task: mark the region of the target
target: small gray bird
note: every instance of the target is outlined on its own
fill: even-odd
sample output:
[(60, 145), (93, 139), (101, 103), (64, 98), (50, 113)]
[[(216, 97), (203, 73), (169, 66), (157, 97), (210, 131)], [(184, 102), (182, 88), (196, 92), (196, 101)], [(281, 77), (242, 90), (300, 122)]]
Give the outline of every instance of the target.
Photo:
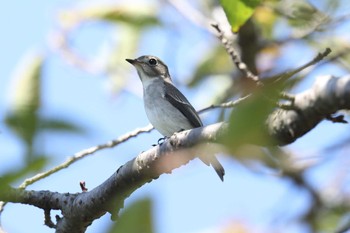
[[(139, 76), (143, 85), (143, 95), (146, 114), (150, 122), (163, 136), (168, 137), (179, 131), (191, 129), (199, 127), (203, 125), (201, 120), (193, 107), (186, 98), (173, 84), (166, 64), (157, 57), (153, 56), (142, 56), (136, 59), (125, 59), (136, 68)], [(199, 157), (206, 165), (212, 165), (218, 175), (222, 181), (225, 173), (224, 169), (215, 156), (205, 158)]]

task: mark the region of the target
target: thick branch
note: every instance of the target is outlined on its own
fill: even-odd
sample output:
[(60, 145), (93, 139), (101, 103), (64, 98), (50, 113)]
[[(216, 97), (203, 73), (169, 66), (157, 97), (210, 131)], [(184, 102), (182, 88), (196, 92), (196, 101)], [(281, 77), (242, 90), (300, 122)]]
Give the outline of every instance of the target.
[[(228, 129), (226, 122), (216, 124), (179, 133), (172, 137), (160, 147), (156, 147), (143, 153), (123, 166), (110, 178), (101, 186), (108, 184), (113, 187), (109, 193), (112, 196), (116, 197), (113, 207), (116, 212), (122, 207), (124, 199), (139, 187), (164, 173), (168, 173), (191, 160), (198, 151), (194, 151), (193, 147), (204, 142), (220, 142), (218, 140), (227, 133)], [(336, 111), (344, 109), (350, 109), (350, 76), (339, 78), (328, 76), (318, 77), (316, 82), (312, 88), (302, 93), (296, 95), (293, 107), (294, 109), (289, 110), (279, 109), (273, 112), (266, 121), (268, 131), (267, 133), (271, 138), (276, 139), (281, 146), (292, 142), (314, 128), (320, 121)], [(236, 141), (235, 137), (229, 140)], [(97, 193), (99, 188), (95, 188)], [(192, 148), (189, 152), (188, 148)], [(103, 196), (107, 193), (103, 193)]]
[[(228, 133), (229, 127), (225, 122), (212, 125), (175, 134), (160, 146), (154, 147), (138, 156), (119, 168), (115, 173), (102, 184), (89, 192), (85, 192), (77, 194), (63, 194), (46, 191), (32, 191), (9, 189), (0, 191), (0, 200), (18, 203), (30, 204), (43, 209), (47, 212), (50, 209), (61, 209), (63, 217), (59, 219), (56, 225), (57, 232), (84, 232), (93, 221), (108, 212), (115, 218), (122, 207), (125, 199), (141, 186), (158, 178), (161, 174), (169, 173), (174, 169), (189, 162), (198, 154), (202, 154), (209, 151), (210, 145), (206, 142), (217, 142)], [(272, 138), (277, 139), (279, 145), (284, 145), (294, 141), (312, 129), (322, 120), (339, 110), (350, 109), (350, 76), (339, 78), (328, 76), (319, 77), (312, 88), (302, 93), (296, 95), (292, 108), (288, 110), (282, 109), (275, 110), (268, 118), (266, 122), (267, 135)], [(233, 141), (237, 141), (237, 138), (229, 138)], [(250, 143), (254, 143), (253, 137)]]
[(55, 192), (45, 191), (29, 191), (21, 189), (14, 189), (9, 187), (0, 191), (0, 198), (2, 201), (6, 201), (15, 203), (19, 203), (32, 205), (44, 209), (62, 209), (62, 207), (67, 200), (63, 197), (68, 195)]
[(291, 109), (289, 110), (279, 109), (273, 112), (269, 117), (267, 121), (268, 130), (268, 134), (272, 136), (278, 141), (279, 145), (285, 145), (293, 142), (300, 137), (314, 128), (319, 122), (340, 110), (350, 109), (350, 76), (347, 76), (340, 78), (329, 76), (320, 76), (316, 81), (312, 88), (296, 95)]
[[(0, 191), (0, 200), (17, 203), (29, 204), (44, 209), (46, 212), (51, 209), (61, 209), (63, 217), (58, 219), (57, 225), (55, 223), (56, 232), (84, 232), (89, 225), (96, 219), (102, 216), (108, 211), (112, 213), (115, 218), (123, 205), (124, 201), (131, 193), (144, 184), (157, 178), (162, 174), (169, 173), (174, 169), (189, 162), (203, 147), (193, 147), (205, 141), (215, 141), (221, 132), (220, 128), (225, 127), (221, 123), (189, 131), (185, 131), (175, 135), (161, 145), (142, 153), (135, 158), (119, 168), (112, 176), (99, 186), (89, 192), (84, 192), (77, 194), (63, 194), (47, 191), (28, 191), (20, 189), (14, 189), (10, 188)], [(184, 149), (191, 148), (187, 150)]]

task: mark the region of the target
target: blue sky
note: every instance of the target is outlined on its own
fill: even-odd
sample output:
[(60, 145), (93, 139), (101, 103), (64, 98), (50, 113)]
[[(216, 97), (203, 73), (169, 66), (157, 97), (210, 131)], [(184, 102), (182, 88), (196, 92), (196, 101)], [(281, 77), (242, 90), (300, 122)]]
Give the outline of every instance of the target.
[[(102, 75), (90, 74), (70, 66), (60, 57), (50, 51), (48, 44), (48, 36), (57, 26), (57, 14), (59, 10), (71, 7), (83, 2), (34, 0), (29, 2), (7, 1), (0, 10), (0, 28), (2, 32), (0, 47), (1, 54), (0, 59), (0, 116), (4, 117), (9, 107), (11, 87), (16, 66), (25, 54), (40, 52), (48, 55), (44, 70), (43, 91), (43, 105), (42, 114), (46, 116), (56, 116), (76, 123), (88, 131), (88, 135), (54, 134), (41, 134), (41, 146), (44, 152), (51, 157), (49, 167), (62, 162), (69, 156), (83, 149), (106, 142), (134, 129), (148, 124), (140, 96), (141, 87), (135, 72), (129, 72), (128, 82), (140, 90), (138, 94), (123, 92), (117, 95), (109, 91), (107, 78)], [(276, 212), (284, 213), (285, 218), (296, 216), (304, 210), (309, 198), (289, 182), (261, 172), (253, 172), (228, 157), (221, 156), (219, 158), (226, 170), (225, 183), (221, 182), (212, 169), (195, 160), (187, 165), (175, 170), (172, 175), (163, 175), (157, 180), (141, 188), (126, 200), (127, 204), (143, 197), (149, 197), (153, 200), (156, 233), (172, 233), (215, 232), (235, 222), (242, 222), (261, 232), (276, 224), (277, 220), (270, 217)], [(134, 157), (140, 152), (148, 149), (161, 136), (156, 132), (141, 135), (116, 148), (101, 151), (48, 178), (34, 184), (28, 189), (64, 192), (80, 192), (79, 181), (85, 180), (89, 189), (96, 187), (113, 173), (118, 167)], [(172, 36), (158, 30), (147, 32), (136, 54), (129, 54), (131, 58), (137, 55), (154, 54), (161, 57), (167, 62), (179, 85), (197, 108), (205, 107), (208, 103), (201, 100), (208, 97), (201, 90), (210, 90), (211, 86), (207, 83), (201, 85), (200, 89), (188, 90), (182, 85), (193, 69), (193, 61), (199, 57), (205, 44), (201, 39), (216, 40), (203, 32), (196, 32), (188, 36), (181, 34), (178, 40), (172, 39), (177, 47), (169, 47), (167, 39)], [(27, 232), (29, 227), (32, 232), (53, 232), (43, 224), (43, 211), (31, 206), (16, 204), (9, 204), (3, 214), (1, 221), (5, 229), (11, 233)], [(313, 131), (287, 148), (307, 156), (320, 155), (320, 149), (349, 130), (349, 126), (324, 122)], [(1, 121), (0, 126), (0, 175), (9, 170), (19, 168), (23, 163), (22, 159), (23, 148), (11, 131)], [(85, 37), (79, 39), (77, 47), (87, 50), (99, 40), (109, 40), (98, 34), (101, 28), (93, 28), (84, 32)], [(108, 214), (94, 222), (87, 232), (100, 232), (112, 223)], [(331, 163), (310, 174), (310, 179), (317, 185), (327, 174), (327, 168), (335, 165)], [(297, 66), (300, 58), (308, 60), (305, 54), (301, 56), (293, 46), (286, 51), (293, 54)], [(303, 228), (292, 223), (285, 232), (301, 232)], [(317, 71), (338, 74), (342, 71), (329, 69)], [(111, 29), (109, 26), (102, 26), (106, 36)], [(203, 120), (209, 124), (214, 118), (209, 116)], [(177, 56), (173, 57), (170, 49), (177, 49)], [(308, 88), (311, 83), (307, 82), (299, 90)], [(191, 31), (191, 26), (186, 26), (187, 33)], [(282, 218), (281, 230), (285, 224)], [(311, 51), (308, 55), (312, 57)]]

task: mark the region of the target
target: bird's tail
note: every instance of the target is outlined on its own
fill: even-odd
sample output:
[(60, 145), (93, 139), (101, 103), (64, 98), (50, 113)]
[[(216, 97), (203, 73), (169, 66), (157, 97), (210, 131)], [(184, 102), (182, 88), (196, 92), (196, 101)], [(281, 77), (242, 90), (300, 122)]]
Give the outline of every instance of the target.
[(225, 171), (223, 167), (215, 156), (210, 156), (210, 158), (206, 157), (205, 159), (202, 157), (199, 158), (206, 164), (212, 166), (219, 177), (223, 182), (224, 180)]
[(210, 161), (210, 163), (222, 181), (224, 181), (224, 179), (225, 171), (223, 167), (215, 156), (214, 155)]

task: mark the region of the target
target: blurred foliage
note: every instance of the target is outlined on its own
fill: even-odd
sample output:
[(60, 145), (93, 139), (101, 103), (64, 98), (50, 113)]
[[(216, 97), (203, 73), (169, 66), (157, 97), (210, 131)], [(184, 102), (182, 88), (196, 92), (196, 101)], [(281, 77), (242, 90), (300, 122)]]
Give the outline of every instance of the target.
[(80, 134), (86, 134), (87, 132), (88, 131), (84, 128), (78, 125), (68, 121), (56, 118), (51, 118), (53, 119), (47, 118), (41, 118), (38, 124), (38, 130), (43, 131), (62, 132), (66, 132)]
[[(230, 38), (237, 42), (236, 38), (243, 40), (234, 45), (251, 69), (261, 77), (269, 78), (284, 72), (287, 68), (295, 67), (304, 54), (315, 53), (329, 46), (334, 51), (327, 62), (348, 73), (350, 69), (350, 44), (348, 36), (334, 32), (350, 20), (349, 13), (338, 14), (343, 8), (347, 9), (344, 5), (345, 1), (329, 0), (315, 1), (299, 0), (264, 0), (220, 0), (224, 13), (228, 20), (230, 29), (236, 33)], [(176, 16), (191, 22), (190, 14), (197, 11), (208, 17), (216, 14), (217, 1), (207, 1), (191, 5), (196, 11), (185, 8), (169, 15), (164, 14), (167, 1), (159, 1), (157, 6), (154, 2), (141, 5), (98, 5), (63, 10), (59, 15), (59, 30), (68, 41), (67, 46), (57, 46), (62, 53), (74, 58), (77, 52), (71, 40), (78, 33), (81, 25), (93, 21), (103, 22), (115, 27), (114, 41), (107, 48), (101, 45), (101, 49), (106, 53), (101, 56), (96, 55), (95, 62), (101, 64), (103, 74), (109, 77), (115, 91), (124, 90), (129, 76), (128, 71), (133, 69), (123, 60), (137, 53), (145, 37), (153, 33), (160, 37), (165, 35), (157, 34), (160, 27), (173, 38), (183, 40), (182, 34), (195, 33), (193, 25), (185, 25), (183, 20), (168, 20)], [(240, 84), (240, 80), (246, 80), (238, 71), (221, 45), (208, 40), (205, 52), (201, 53), (194, 69), (192, 78), (188, 80), (188, 85), (194, 88), (219, 76), (224, 76), (233, 82), (225, 82), (221, 89), (222, 100), (232, 100), (249, 91), (256, 92), (254, 97), (228, 114), (223, 114), (223, 120), (229, 118), (229, 133), (223, 140), (233, 158), (241, 161), (251, 160), (268, 167), (272, 167), (266, 159), (266, 153), (256, 147), (240, 145), (253, 141), (268, 144), (261, 128), (267, 116), (275, 107), (278, 97), (273, 95), (283, 87), (261, 90), (246, 88)], [(6, 118), (6, 123), (26, 146), (26, 163), (22, 168), (3, 175), (0, 181), (0, 188), (12, 183), (30, 173), (40, 171), (47, 162), (40, 148), (35, 147), (35, 141), (40, 133), (48, 130), (55, 132), (86, 133), (84, 129), (75, 123), (56, 118), (44, 118), (41, 113), (45, 110), (42, 105), (42, 85), (46, 56), (34, 53), (16, 72), (16, 82), (12, 91), (11, 108)], [(310, 206), (307, 215), (300, 223), (307, 223), (312, 232), (325, 232), (336, 227), (346, 213), (346, 199), (337, 201), (331, 198), (319, 198), (318, 206)], [(144, 199), (129, 206), (109, 232), (153, 232), (150, 199)], [(309, 192), (311, 197), (322, 196), (322, 187), (303, 187)], [(180, 49), (170, 43), (169, 53), (175, 60)], [(298, 75), (293, 84), (295, 86), (310, 74), (305, 72)], [(301, 48), (293, 54), (287, 49), (296, 44)], [(88, 66), (94, 62), (84, 58)], [(336, 189), (340, 195), (345, 195), (340, 188)], [(215, 94), (205, 90), (205, 94), (215, 96)], [(180, 56), (182, 60), (194, 56)], [(204, 29), (207, 37), (210, 30)], [(318, 68), (311, 67), (310, 73)], [(225, 26), (225, 22), (220, 22), (220, 26)], [(302, 54), (296, 60), (296, 54)]]
[[(62, 11), (59, 16), (59, 21), (64, 31), (78, 28), (83, 24), (93, 21), (98, 21), (112, 24), (118, 27), (118, 33), (114, 36), (115, 40), (114, 39), (107, 50), (104, 44), (101, 48), (102, 54), (101, 59), (95, 59), (98, 62), (104, 61), (103, 68), (105, 70), (110, 82), (109, 86), (115, 94), (123, 89), (128, 81), (126, 71), (133, 69), (125, 61), (131, 54), (135, 54), (142, 35), (143, 30), (153, 27), (161, 26), (161, 22), (157, 14), (159, 9), (154, 6), (149, 4), (138, 4), (138, 7), (133, 7), (128, 4), (111, 4), (105, 5), (101, 5), (93, 6), (88, 6)], [(68, 53), (72, 55), (77, 52), (70, 48), (66, 48)], [(92, 66), (94, 65), (87, 62), (86, 66)]]
[[(284, 52), (290, 45), (297, 44), (312, 54), (322, 51), (328, 46), (334, 51), (328, 61), (348, 71), (350, 70), (348, 59), (350, 44), (348, 39), (332, 33), (347, 17), (346, 15), (337, 16), (337, 12), (344, 7), (341, 1), (324, 0), (318, 3), (304, 0), (290, 1), (286, 0), (244, 1), (219, 0), (232, 31), (236, 32), (234, 37), (235, 47), (241, 54), (242, 59), (252, 71), (262, 77), (266, 78), (265, 83), (271, 84), (275, 77), (285, 73), (286, 69), (292, 69), (299, 65), (290, 54)], [(233, 158), (243, 162), (252, 161), (277, 171), (279, 167), (279, 157), (287, 157), (287, 155), (279, 156), (271, 152), (273, 158), (268, 158), (269, 153), (256, 146), (243, 146), (241, 144), (259, 141), (263, 144), (269, 144), (267, 137), (261, 133), (265, 130), (261, 128), (266, 118), (275, 108), (278, 98), (275, 94), (282, 90), (287, 90), (298, 85), (309, 74), (305, 72), (299, 73), (297, 78), (292, 77), (280, 86), (272, 85), (262, 90), (250, 87), (251, 83), (241, 83), (246, 80), (236, 68), (220, 44), (211, 43), (201, 55), (199, 60), (194, 62), (196, 66), (191, 77), (187, 82), (188, 86), (194, 88), (198, 87), (204, 83), (219, 82), (218, 77), (224, 76), (233, 82), (225, 82), (220, 90), (221, 100), (231, 100), (248, 93), (255, 92), (255, 96), (242, 105), (237, 107), (229, 114), (222, 114), (223, 119), (229, 115), (230, 128), (229, 133), (223, 140)], [(119, 26), (118, 30), (120, 39), (111, 50), (107, 62), (107, 73), (117, 84), (119, 91), (126, 85), (125, 79), (119, 78), (125, 75), (124, 70), (119, 68), (125, 65), (123, 59), (128, 57), (137, 51), (138, 45), (142, 42), (145, 27), (153, 33), (152, 28), (162, 25), (162, 29), (168, 32), (172, 36), (178, 36), (185, 27), (182, 20), (177, 24), (173, 21), (168, 22), (160, 17), (162, 10), (151, 11), (150, 16), (155, 18), (150, 20), (145, 19), (146, 24), (139, 23), (138, 9), (133, 8), (130, 14), (120, 15), (123, 10), (107, 9), (102, 8), (95, 8), (102, 12), (87, 11), (83, 13), (79, 23), (91, 20), (103, 20), (110, 23), (112, 21)], [(300, 222), (309, 224), (311, 231), (323, 231), (334, 228), (345, 213), (336, 211), (337, 204), (331, 208), (322, 208), (328, 205), (327, 200), (319, 202), (320, 206), (311, 206), (306, 215)], [(205, 12), (209, 15), (215, 11), (215, 1), (209, 1), (204, 4), (199, 2), (195, 7), (199, 12)], [(186, 19), (193, 20), (188, 16), (195, 11), (179, 8), (179, 14)], [(171, 50), (176, 58), (176, 47), (171, 45)], [(316, 195), (317, 191), (304, 187), (309, 192)], [(137, 227), (129, 223), (124, 227)], [(133, 232), (128, 228), (124, 228), (124, 232)], [(213, 97), (218, 98), (216, 94), (207, 92)], [(318, 67), (310, 67), (311, 72)], [(224, 22), (218, 22), (224, 27)], [(132, 218), (131, 222), (138, 222)], [(194, 6), (188, 3), (187, 7)]]
[(229, 22), (230, 22), (232, 29), (233, 32), (237, 32), (241, 26), (245, 23), (248, 18), (251, 17), (254, 12), (255, 8), (259, 5), (261, 1), (259, 0), (234, 0), (236, 1), (228, 0), (220, 0), (220, 2), (225, 12)]
[(300, 38), (310, 34), (317, 31), (322, 30), (323, 26), (330, 22), (330, 19), (327, 14), (319, 10), (308, 1), (300, 0), (292, 1), (284, 0), (275, 5), (276, 12), (286, 18), (293, 30), (293, 36)]
[(264, 5), (261, 6), (256, 8), (253, 19), (254, 19), (254, 23), (255, 22), (265, 38), (269, 39), (273, 39), (273, 35), (275, 23), (278, 18), (278, 16), (277, 16), (272, 8)]
[(7, 123), (11, 128), (26, 144), (26, 146), (30, 146), (33, 142), (33, 138), (36, 133), (37, 125), (38, 121), (37, 112), (40, 107), (41, 97), (41, 89), (40, 91), (42, 68), (44, 59), (42, 55), (36, 54), (26, 58), (17, 70), (14, 78), (17, 82), (14, 88), (11, 106), (11, 115), (8, 116), (6, 120)]
[(273, 143), (266, 133), (268, 132), (265, 128), (265, 122), (267, 118), (275, 108), (278, 101), (278, 97), (277, 93), (276, 88), (272, 87), (272, 88), (267, 87), (267, 88), (256, 90), (253, 96), (243, 103), (238, 106), (231, 112), (229, 120), (229, 127), (228, 134), (223, 139), (224, 143), (231, 153), (235, 154), (236, 149), (241, 145), (251, 144), (260, 145), (273, 145)]
[[(43, 75), (43, 71), (45, 63), (45, 57), (39, 53), (29, 53), (20, 63), (16, 69), (15, 72), (10, 101), (10, 108), (5, 120), (6, 125), (18, 136), (18, 139), (24, 142), (25, 150), (24, 158), (28, 166), (16, 174), (22, 174), (32, 170), (38, 171), (39, 169), (43, 167), (44, 163), (39, 163), (43, 166), (38, 166), (38, 161), (47, 161), (42, 157), (38, 155), (44, 154), (40, 149), (35, 147), (35, 140), (40, 133), (49, 130), (52, 132), (62, 131), (72, 133), (85, 133), (86, 130), (74, 123), (57, 118), (43, 118), (40, 113), (42, 106), (42, 90), (41, 90)], [(18, 177), (15, 175), (10, 175), (10, 177)], [(4, 174), (5, 178), (8, 174)]]
[(117, 221), (113, 226), (108, 232), (111, 233), (154, 233), (152, 215), (152, 204), (150, 199), (142, 199), (137, 201), (136, 201), (124, 210), (120, 216)]
[(31, 174), (39, 172), (46, 165), (48, 160), (47, 157), (43, 156), (37, 156), (37, 157), (27, 164), (22, 168), (16, 171), (12, 171), (1, 176), (0, 177), (0, 190), (2, 190), (7, 186), (11, 185), (14, 182), (20, 179), (23, 179), (24, 176), (27, 176)]
[(64, 27), (80, 24), (82, 22), (93, 20), (99, 20), (114, 23), (118, 25), (121, 23), (125, 23), (129, 26), (138, 28), (139, 29), (143, 28), (147, 26), (152, 26), (159, 25), (159, 19), (155, 15), (156, 9), (155, 9), (149, 5), (140, 5), (136, 8), (129, 5), (108, 5), (106, 6), (88, 6), (73, 10), (69, 10), (65, 11), (60, 14), (60, 21)]
[(208, 55), (204, 56), (202, 60), (200, 60), (196, 67), (196, 69), (194, 73), (190, 79), (189, 78), (188, 85), (191, 86), (196, 86), (201, 81), (203, 77), (214, 75), (226, 74), (232, 71), (232, 63), (223, 47), (220, 45), (221, 46), (216, 46), (212, 48), (212, 49)]

